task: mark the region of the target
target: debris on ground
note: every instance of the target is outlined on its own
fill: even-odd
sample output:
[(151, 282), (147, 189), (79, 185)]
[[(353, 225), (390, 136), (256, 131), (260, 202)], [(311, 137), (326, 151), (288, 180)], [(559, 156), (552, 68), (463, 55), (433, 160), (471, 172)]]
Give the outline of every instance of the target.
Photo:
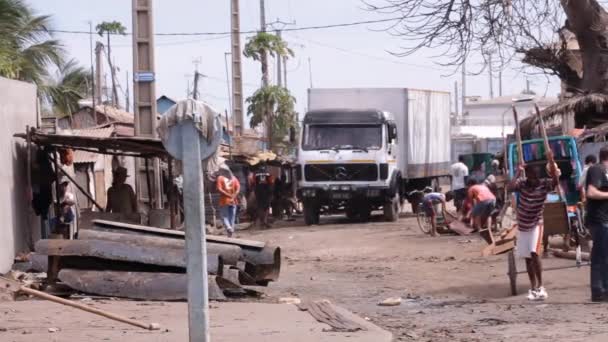
[(392, 298), (388, 298), (378, 303), (379, 306), (398, 306), (401, 304), (402, 300), (402, 298), (400, 297), (390, 297)]
[(294, 304), (296, 305), (301, 303), (301, 299), (300, 298), (292, 297), (294, 298), (285, 297), (283, 298), (279, 298), (278, 302), (281, 304)]

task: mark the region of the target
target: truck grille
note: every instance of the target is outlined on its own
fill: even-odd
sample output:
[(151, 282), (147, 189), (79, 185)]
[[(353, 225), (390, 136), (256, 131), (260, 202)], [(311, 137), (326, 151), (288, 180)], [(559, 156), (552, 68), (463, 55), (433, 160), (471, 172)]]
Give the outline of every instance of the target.
[(378, 168), (376, 164), (310, 164), (304, 166), (304, 172), (305, 180), (313, 182), (324, 181), (378, 181)]

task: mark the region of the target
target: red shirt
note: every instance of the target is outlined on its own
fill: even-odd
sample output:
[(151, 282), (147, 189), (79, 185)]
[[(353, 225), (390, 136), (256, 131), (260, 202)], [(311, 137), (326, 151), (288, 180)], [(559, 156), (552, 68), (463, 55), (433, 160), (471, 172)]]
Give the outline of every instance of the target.
[[(231, 179), (220, 175), (217, 179), (216, 183), (218, 191), (221, 190), (226, 193), (235, 195), (239, 193), (240, 189), (240, 184), (237, 178), (233, 176)], [(220, 191), (220, 196), (219, 205), (222, 206), (237, 205), (236, 197), (234, 198), (227, 196)]]
[(468, 191), (468, 195), (469, 199), (474, 200), (478, 201), (476, 202), (481, 202), (489, 200), (495, 200), (496, 198), (495, 196), (487, 186), (483, 185), (479, 184), (481, 185), (474, 185), (470, 187)]

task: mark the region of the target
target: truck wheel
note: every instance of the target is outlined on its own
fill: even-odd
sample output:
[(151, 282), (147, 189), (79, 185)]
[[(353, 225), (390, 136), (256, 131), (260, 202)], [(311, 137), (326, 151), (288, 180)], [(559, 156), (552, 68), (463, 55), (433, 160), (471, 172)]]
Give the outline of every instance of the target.
[(384, 205), (383, 207), (384, 211), (384, 217), (386, 221), (391, 222), (395, 222), (397, 221), (399, 217), (400, 207), (400, 203), (399, 196), (395, 195), (392, 199), (387, 201)]
[(319, 213), (316, 206), (312, 203), (304, 203), (304, 216), (305, 224), (309, 226), (312, 225), (319, 224)]

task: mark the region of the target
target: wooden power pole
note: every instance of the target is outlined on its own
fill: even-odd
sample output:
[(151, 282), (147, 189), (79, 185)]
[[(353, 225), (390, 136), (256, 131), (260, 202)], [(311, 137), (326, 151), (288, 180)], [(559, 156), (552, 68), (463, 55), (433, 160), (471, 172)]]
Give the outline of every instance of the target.
[(232, 76), (232, 107), (235, 132), (237, 136), (242, 134), (244, 130), (243, 95), (242, 72), (240, 31), (240, 23), (239, 0), (231, 0), (231, 54)]
[[(157, 115), (155, 89), (154, 38), (152, 0), (132, 0), (133, 71), (133, 103), (135, 118), (135, 135), (145, 137), (156, 137)], [(150, 208), (162, 208), (162, 202), (160, 176), (160, 163), (158, 159), (154, 159), (152, 168), (148, 169), (144, 160), (137, 160), (136, 169), (137, 169), (136, 186), (140, 201), (148, 203)], [(152, 181), (148, 181), (151, 177)]]

